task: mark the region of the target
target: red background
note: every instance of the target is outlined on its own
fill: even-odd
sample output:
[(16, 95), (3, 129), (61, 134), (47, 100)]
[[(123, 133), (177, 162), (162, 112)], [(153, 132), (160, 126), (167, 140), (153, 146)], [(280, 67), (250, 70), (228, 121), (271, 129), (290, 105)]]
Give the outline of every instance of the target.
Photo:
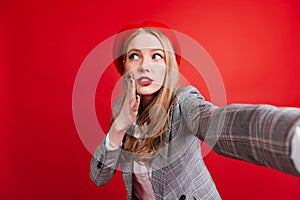
[[(96, 187), (89, 178), (89, 163), (91, 156), (80, 141), (74, 125), (72, 114), (72, 90), (77, 71), (85, 58), (94, 47), (117, 32), (120, 28), (128, 23), (151, 19), (165, 23), (174, 29), (190, 36), (204, 47), (216, 63), (224, 80), (228, 103), (268, 103), (280, 106), (291, 106), (300, 107), (300, 62), (299, 58), (300, 46), (300, 4), (298, 0), (230, 1), (201, 1), (197, 0), (183, 1), (121, 1), (117, 3), (110, 1), (25, 1), (4, 0), (0, 2), (0, 82), (1, 134), (0, 154), (1, 158), (0, 173), (0, 199), (125, 199), (125, 192), (119, 171), (109, 184), (103, 187)], [(222, 157), (212, 152), (205, 160), (223, 199), (300, 199), (300, 179), (280, 172), (251, 164)], [(209, 98), (209, 94), (202, 82), (192, 76), (189, 69), (181, 69), (183, 74)], [(113, 85), (110, 80), (116, 73), (113, 68), (109, 68), (99, 87), (106, 84), (108, 92)], [(102, 126), (107, 127), (110, 114), (99, 119)]]

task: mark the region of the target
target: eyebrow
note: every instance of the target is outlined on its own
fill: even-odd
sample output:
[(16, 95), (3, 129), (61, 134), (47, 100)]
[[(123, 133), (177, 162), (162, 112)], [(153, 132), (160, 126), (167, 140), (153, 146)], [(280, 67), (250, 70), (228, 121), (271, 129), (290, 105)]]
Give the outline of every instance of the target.
[[(151, 49), (150, 47), (150, 50), (151, 52), (156, 51), (160, 51), (164, 52), (164, 50), (162, 49), (157, 48)], [(141, 50), (142, 49), (138, 49), (134, 48), (127, 51), (127, 53), (128, 53), (132, 51), (136, 51), (140, 52)], [(148, 47), (147, 49), (149, 49)]]

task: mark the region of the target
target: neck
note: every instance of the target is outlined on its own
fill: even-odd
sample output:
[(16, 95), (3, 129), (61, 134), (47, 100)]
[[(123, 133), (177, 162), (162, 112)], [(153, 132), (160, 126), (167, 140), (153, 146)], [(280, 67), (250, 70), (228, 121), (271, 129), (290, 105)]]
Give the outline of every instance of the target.
[(143, 106), (144, 107), (145, 107), (150, 104), (153, 99), (154, 99), (154, 95), (143, 95), (141, 98), (141, 102)]

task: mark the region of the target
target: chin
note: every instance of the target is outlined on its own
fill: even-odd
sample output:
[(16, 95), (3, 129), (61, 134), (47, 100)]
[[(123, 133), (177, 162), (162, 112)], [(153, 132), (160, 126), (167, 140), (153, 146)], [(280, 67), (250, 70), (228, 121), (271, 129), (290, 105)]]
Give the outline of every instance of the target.
[(143, 96), (144, 95), (152, 95), (159, 91), (161, 87), (162, 86), (158, 86), (154, 87), (152, 86), (149, 86), (145, 87), (141, 87), (137, 89), (137, 92), (138, 94)]

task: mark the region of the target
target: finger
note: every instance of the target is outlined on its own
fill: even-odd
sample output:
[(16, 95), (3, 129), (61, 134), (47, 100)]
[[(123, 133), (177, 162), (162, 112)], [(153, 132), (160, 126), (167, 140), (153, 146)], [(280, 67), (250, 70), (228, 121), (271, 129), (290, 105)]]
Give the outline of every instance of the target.
[(129, 81), (128, 93), (129, 101), (130, 105), (133, 106), (134, 102), (135, 104), (136, 98), (136, 84), (134, 80), (132, 75), (130, 75), (129, 77), (128, 75)]
[(137, 112), (139, 107), (140, 101), (140, 95), (136, 95), (136, 99), (133, 105), (133, 111), (136, 112)]
[(129, 103), (129, 102), (131, 98), (132, 92), (131, 93), (132, 89), (132, 85), (133, 79), (132, 81), (132, 76), (131, 74), (127, 74), (125, 77), (125, 82), (126, 86), (125, 89), (126, 87), (125, 96), (125, 101)]

